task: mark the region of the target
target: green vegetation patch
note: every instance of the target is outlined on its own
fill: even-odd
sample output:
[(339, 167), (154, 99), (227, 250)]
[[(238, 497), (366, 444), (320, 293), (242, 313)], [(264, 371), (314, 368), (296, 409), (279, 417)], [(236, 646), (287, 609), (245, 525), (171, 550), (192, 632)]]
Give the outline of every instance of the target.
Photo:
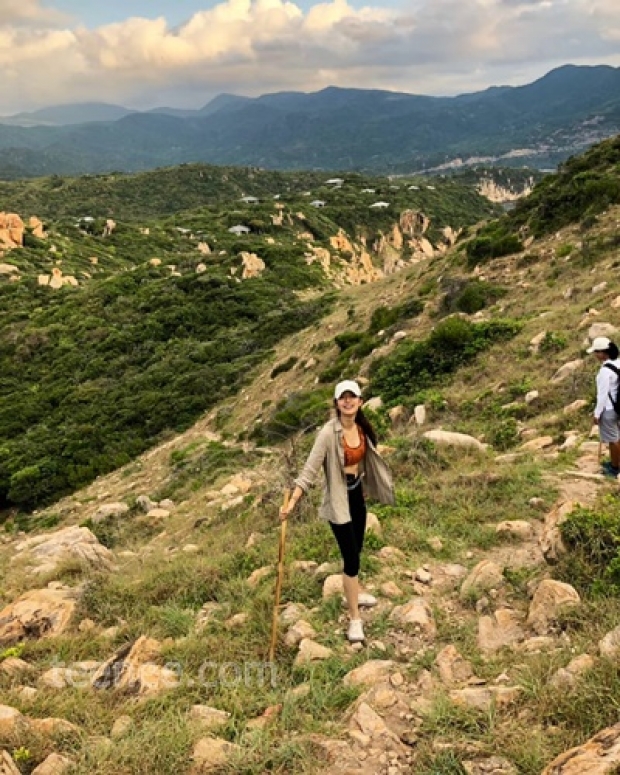
[(371, 367), (372, 394), (381, 395), (386, 402), (415, 401), (419, 392), (439, 384), (447, 375), (455, 372), (459, 367), (472, 360), (481, 352), (498, 343), (508, 341), (520, 331), (522, 324), (513, 320), (496, 320), (491, 322), (475, 323), (456, 317), (451, 317), (441, 322), (426, 340), (400, 343), (392, 354), (374, 361)]

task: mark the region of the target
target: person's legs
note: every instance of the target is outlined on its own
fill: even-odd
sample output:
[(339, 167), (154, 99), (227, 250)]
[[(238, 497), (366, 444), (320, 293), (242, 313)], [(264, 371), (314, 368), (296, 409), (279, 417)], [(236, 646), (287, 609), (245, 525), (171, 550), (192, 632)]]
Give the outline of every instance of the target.
[(599, 427), (600, 439), (602, 443), (607, 443), (609, 447), (610, 459), (609, 465), (603, 467), (609, 472), (616, 475), (620, 469), (620, 428), (618, 422), (618, 417), (614, 411), (604, 411), (599, 419)]
[(350, 620), (346, 638), (351, 642), (361, 642), (365, 640), (362, 621), (360, 617), (358, 604), (359, 596), (358, 574), (359, 570), (359, 559), (352, 521), (343, 525), (330, 524), (339, 546), (344, 563), (343, 574), (343, 588)]

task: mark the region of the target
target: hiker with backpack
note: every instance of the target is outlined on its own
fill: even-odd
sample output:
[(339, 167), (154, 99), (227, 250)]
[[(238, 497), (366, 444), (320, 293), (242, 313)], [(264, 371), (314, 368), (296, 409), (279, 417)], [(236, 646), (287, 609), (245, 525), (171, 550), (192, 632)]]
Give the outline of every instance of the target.
[(620, 385), (620, 351), (616, 344), (605, 336), (595, 337), (587, 352), (594, 355), (597, 360), (602, 364), (596, 377), (597, 395), (596, 406), (594, 412), (594, 422), (598, 425), (600, 441), (609, 445), (610, 460), (603, 463), (603, 474), (616, 478), (620, 472), (620, 404), (618, 400), (618, 389)]
[(295, 487), (289, 502), (280, 509), (280, 519), (287, 519), (300, 499), (311, 487), (322, 468), (325, 475), (324, 495), (319, 513), (329, 524), (336, 540), (343, 560), (343, 589), (350, 619), (347, 638), (350, 642), (361, 642), (365, 639), (359, 607), (372, 607), (378, 601), (370, 594), (360, 593), (358, 577), (366, 524), (366, 513), (365, 493), (383, 503), (393, 504), (395, 499), (391, 475), (386, 464), (377, 451), (377, 436), (370, 422), (362, 410), (362, 393), (359, 384), (352, 380), (344, 380), (336, 385), (334, 396), (335, 416), (320, 430), (302, 471), (295, 480)]

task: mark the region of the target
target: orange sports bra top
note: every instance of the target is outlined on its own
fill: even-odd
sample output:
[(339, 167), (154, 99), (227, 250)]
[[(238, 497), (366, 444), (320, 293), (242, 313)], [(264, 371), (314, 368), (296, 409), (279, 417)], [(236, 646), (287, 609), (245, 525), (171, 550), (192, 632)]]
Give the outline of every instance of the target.
[(357, 425), (360, 442), (358, 446), (354, 447), (349, 446), (343, 434), (344, 456), (344, 461), (345, 467), (356, 465), (364, 458), (366, 451), (366, 438), (361, 428)]

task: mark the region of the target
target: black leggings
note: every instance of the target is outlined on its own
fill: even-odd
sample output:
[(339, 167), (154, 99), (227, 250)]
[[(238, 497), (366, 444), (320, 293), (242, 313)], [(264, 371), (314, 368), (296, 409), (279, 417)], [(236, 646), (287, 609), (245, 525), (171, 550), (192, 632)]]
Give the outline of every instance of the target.
[(352, 520), (344, 524), (336, 524), (329, 522), (337, 542), (344, 562), (343, 573), (350, 577), (358, 576), (360, 568), (360, 556), (363, 547), (367, 512), (361, 482), (357, 477), (347, 474), (347, 486), (350, 487), (356, 480), (358, 485), (348, 490), (349, 512)]

